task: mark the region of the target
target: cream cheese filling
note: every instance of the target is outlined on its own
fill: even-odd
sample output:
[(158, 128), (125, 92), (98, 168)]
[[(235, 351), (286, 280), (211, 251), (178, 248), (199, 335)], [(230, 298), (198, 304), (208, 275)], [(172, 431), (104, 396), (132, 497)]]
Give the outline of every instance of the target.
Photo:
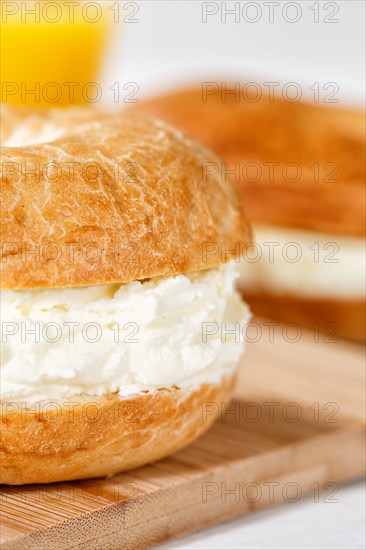
[(308, 231), (292, 230), (271, 226), (259, 226), (254, 228), (254, 245), (253, 250), (247, 253), (241, 265), (240, 287), (251, 291), (266, 291), (279, 294), (288, 294), (307, 297), (344, 299), (349, 300), (365, 298), (365, 240), (361, 238), (317, 233)]
[(205, 383), (218, 383), (222, 375), (235, 369), (243, 349), (243, 328), (250, 318), (249, 310), (235, 289), (236, 280), (239, 275), (237, 263), (231, 262), (214, 269), (166, 278), (157, 278), (144, 282), (75, 288), (23, 290), (4, 290), (1, 294), (1, 393), (3, 399), (33, 401), (65, 397), (79, 394), (100, 395), (110, 392), (119, 392), (122, 397), (163, 387), (176, 386), (184, 388)]

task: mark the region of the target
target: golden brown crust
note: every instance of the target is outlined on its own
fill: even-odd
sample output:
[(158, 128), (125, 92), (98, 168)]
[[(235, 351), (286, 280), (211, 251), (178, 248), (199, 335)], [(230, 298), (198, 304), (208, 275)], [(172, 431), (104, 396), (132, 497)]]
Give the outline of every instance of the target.
[(343, 300), (312, 298), (281, 294), (277, 295), (263, 291), (255, 292), (243, 289), (242, 293), (244, 298), (250, 306), (254, 314), (286, 323), (294, 323), (313, 332), (315, 337), (320, 334), (320, 341), (331, 343), (336, 342), (343, 338), (360, 343), (366, 343), (366, 300)]
[(204, 414), (204, 404), (213, 402), (221, 404), (229, 399), (235, 376), (227, 376), (217, 385), (205, 384), (191, 390), (165, 389), (124, 399), (111, 395), (102, 397), (78, 396), (63, 401), (44, 402), (28, 405), (28, 411), (19, 403), (3, 403), (1, 438), (0, 469), (0, 483), (15, 484), (43, 483), (105, 476), (158, 460), (177, 451), (207, 430), (216, 418), (218, 414)]
[[(217, 266), (222, 260), (222, 247), (229, 251), (250, 240), (250, 232), (230, 183), (221, 181), (219, 175), (202, 176), (204, 162), (220, 162), (210, 152), (186, 137), (180, 132), (157, 120), (131, 116), (89, 115), (88, 123), (70, 126), (68, 133), (54, 142), (19, 148), (2, 148), (2, 179), (1, 230), (2, 238), (1, 287), (12, 289), (93, 285), (117, 282), (122, 283), (158, 276), (168, 276)], [(231, 259), (228, 252), (224, 261)], [(62, 117), (67, 120), (67, 110)]]
[[(365, 133), (363, 113), (343, 110), (304, 103), (296, 103), (277, 97), (271, 103), (268, 92), (263, 94), (260, 100), (256, 102), (256, 92), (248, 93), (238, 103), (235, 94), (222, 96), (220, 88), (204, 102), (201, 88), (180, 91), (137, 104), (133, 109), (143, 113), (152, 114), (184, 130), (211, 149), (224, 161), (228, 170), (237, 170), (232, 177), (245, 203), (249, 219), (256, 223), (273, 224), (339, 234), (365, 235)], [(227, 89), (235, 88), (228, 83)]]

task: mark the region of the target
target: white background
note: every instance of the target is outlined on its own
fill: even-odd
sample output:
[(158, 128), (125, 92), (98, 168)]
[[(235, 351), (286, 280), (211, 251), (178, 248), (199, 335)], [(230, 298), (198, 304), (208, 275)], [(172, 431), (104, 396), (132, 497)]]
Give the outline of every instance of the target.
[[(333, 81), (340, 87), (337, 96), (341, 103), (362, 105), (365, 87), (364, 69), (365, 65), (365, 4), (363, 0), (342, 0), (337, 2), (302, 0), (296, 2), (274, 1), (239, 2), (241, 11), (247, 6), (247, 10), (236, 23), (233, 15), (228, 15), (225, 23), (220, 22), (225, 12), (221, 5), (232, 8), (236, 2), (216, 2), (220, 13), (207, 17), (207, 23), (202, 22), (204, 9), (202, 1), (170, 0), (163, 1), (148, 0), (134, 3), (139, 11), (130, 18), (138, 21), (115, 24), (108, 64), (105, 69), (104, 80), (106, 84), (136, 82), (140, 89), (136, 97), (140, 98), (181, 85), (209, 80), (218, 81), (229, 79), (242, 82), (254, 81), (260, 83), (269, 81), (282, 83), (297, 82), (301, 86), (304, 97), (313, 98), (313, 92), (308, 88), (318, 81), (321, 86)], [(268, 4), (280, 4), (274, 7), (274, 22), (270, 22)], [(121, 19), (126, 18), (133, 8), (121, 10)], [(113, 94), (106, 85), (105, 99), (111, 100)], [(315, 4), (319, 6), (319, 22), (315, 24)], [(285, 19), (295, 19), (298, 15), (300, 19), (295, 23), (289, 23)], [(255, 24), (248, 21), (256, 18), (260, 18)], [(338, 22), (323, 22), (327, 18)], [(339, 11), (332, 15), (335, 8)]]
[[(123, 17), (139, 9), (132, 18), (139, 21), (116, 24), (111, 39), (109, 58), (104, 74), (103, 98), (113, 106), (113, 93), (108, 87), (116, 82), (121, 84), (121, 100), (132, 88), (123, 91), (123, 85), (129, 81), (138, 85), (137, 100), (184, 84), (190, 84), (195, 82), (232, 80), (242, 82), (281, 82), (281, 87), (289, 82), (297, 82), (305, 98), (313, 100), (312, 84), (319, 82), (320, 89), (329, 82), (334, 82), (340, 88), (335, 97), (344, 105), (362, 105), (364, 96), (365, 36), (365, 3), (361, 1), (318, 2), (310, 1), (286, 2), (274, 7), (273, 23), (269, 19), (269, 7), (263, 2), (240, 3), (240, 10), (247, 9), (237, 22), (229, 14), (225, 23), (220, 20), (223, 12), (222, 2), (217, 2), (219, 13), (202, 21), (202, 1), (161, 1), (147, 0), (121, 12)], [(175, 549), (311, 549), (354, 550), (365, 548), (364, 516), (365, 512), (363, 484), (355, 483), (340, 488), (337, 503), (314, 503), (310, 499), (260, 512), (159, 547)], [(315, 22), (314, 3), (319, 5), (319, 22)], [(299, 21), (292, 23), (285, 20), (297, 18), (300, 13)], [(339, 22), (324, 22), (326, 16)], [(227, 8), (232, 8), (235, 2), (226, 2)], [(258, 18), (257, 23), (247, 21)], [(324, 99), (325, 91), (320, 98)]]

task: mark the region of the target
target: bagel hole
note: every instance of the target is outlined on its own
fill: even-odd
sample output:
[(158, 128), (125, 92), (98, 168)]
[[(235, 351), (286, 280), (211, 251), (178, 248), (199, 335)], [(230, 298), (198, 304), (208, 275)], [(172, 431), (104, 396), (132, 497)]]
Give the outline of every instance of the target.
[(63, 128), (59, 128), (52, 124), (47, 124), (38, 129), (34, 127), (30, 128), (29, 125), (20, 123), (10, 134), (1, 140), (1, 145), (4, 147), (23, 147), (42, 144), (51, 143), (57, 140), (63, 136), (65, 132)]

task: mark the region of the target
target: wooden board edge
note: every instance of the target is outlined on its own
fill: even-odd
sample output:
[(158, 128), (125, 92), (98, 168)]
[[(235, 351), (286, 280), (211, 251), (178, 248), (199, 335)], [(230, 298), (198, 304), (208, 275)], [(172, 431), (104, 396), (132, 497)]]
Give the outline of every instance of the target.
[[(135, 498), (127, 502), (111, 504), (88, 514), (7, 542), (1, 546), (2, 550), (72, 550), (127, 550), (148, 548), (268, 506), (297, 500), (296, 489), (302, 498), (316, 491), (317, 486), (320, 493), (327, 483), (337, 484), (363, 476), (365, 468), (364, 426), (357, 426), (299, 441), (254, 457), (233, 462), (224, 467), (215, 468), (209, 473), (192, 480), (185, 480), (173, 487)], [(259, 487), (266, 487), (267, 496), (256, 500), (255, 491)], [(273, 499), (269, 498), (272, 483), (279, 489), (280, 498), (273, 492)], [(259, 465), (260, 477), (250, 478), (251, 471), (258, 470)], [(286, 500), (281, 492), (287, 483), (287, 487)], [(256, 468), (252, 468), (255, 460)]]

